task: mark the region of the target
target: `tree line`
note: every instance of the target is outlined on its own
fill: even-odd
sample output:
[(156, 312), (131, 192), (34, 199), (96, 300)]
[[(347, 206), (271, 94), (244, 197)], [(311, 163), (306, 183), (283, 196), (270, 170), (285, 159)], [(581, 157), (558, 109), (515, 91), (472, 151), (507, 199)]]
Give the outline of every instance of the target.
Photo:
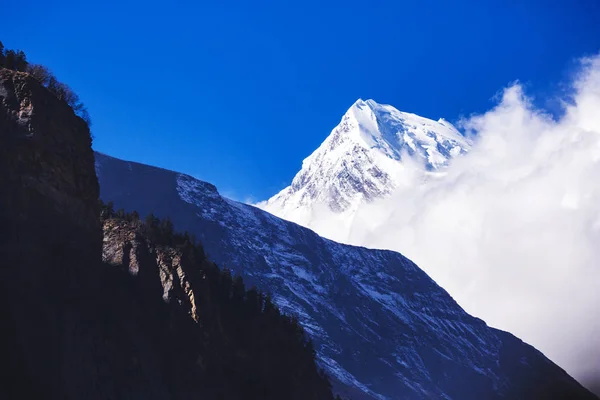
[(83, 119), (89, 127), (91, 125), (91, 119), (87, 109), (81, 101), (78, 95), (67, 85), (59, 81), (49, 69), (42, 65), (29, 63), (26, 54), (21, 50), (6, 49), (0, 40), (0, 68), (4, 68), (16, 71), (29, 73), (33, 78), (37, 80), (60, 100), (65, 102), (72, 108), (76, 115)]

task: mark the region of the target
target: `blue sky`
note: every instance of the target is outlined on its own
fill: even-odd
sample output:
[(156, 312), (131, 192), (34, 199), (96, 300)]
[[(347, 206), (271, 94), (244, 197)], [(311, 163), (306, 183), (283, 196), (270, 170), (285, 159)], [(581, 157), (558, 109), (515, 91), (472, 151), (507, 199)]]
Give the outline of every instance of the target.
[(547, 1), (377, 1), (225, 2), (143, 1), (74, 2), (30, 0), (25, 11), (19, 2), (2, 1), (0, 38), (7, 47), (24, 49), (31, 61), (46, 65), (77, 91), (92, 115), (95, 149), (114, 156), (185, 172), (216, 184), (222, 193), (238, 199), (264, 200), (288, 184), (301, 165), (301, 161), (319, 145), (357, 97), (368, 98), (434, 119), (441, 117), (454, 121), (463, 116), (489, 109), (495, 92), (517, 79), (525, 83), (529, 93), (542, 100), (559, 91), (578, 57), (600, 51), (600, 2), (595, 0)]

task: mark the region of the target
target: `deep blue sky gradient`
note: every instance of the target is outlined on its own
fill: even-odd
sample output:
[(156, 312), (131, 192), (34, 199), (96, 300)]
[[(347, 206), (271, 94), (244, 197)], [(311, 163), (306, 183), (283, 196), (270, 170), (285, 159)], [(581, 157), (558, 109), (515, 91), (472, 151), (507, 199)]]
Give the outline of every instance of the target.
[(525, 83), (529, 92), (541, 100), (559, 91), (578, 57), (600, 51), (600, 0), (449, 1), (443, 0), (407, 1), (251, 1), (207, 2), (160, 1), (76, 2), (31, 0), (26, 3), (0, 0), (0, 38), (7, 47), (24, 49), (31, 61), (48, 65), (58, 77), (76, 90), (92, 114), (95, 149), (114, 156), (181, 171), (216, 184), (222, 193), (240, 200), (268, 198), (289, 183), (304, 159), (323, 141), (348, 107), (359, 97), (390, 104), (400, 109), (436, 119), (442, 116), (450, 121), (491, 108), (493, 94), (517, 79)]

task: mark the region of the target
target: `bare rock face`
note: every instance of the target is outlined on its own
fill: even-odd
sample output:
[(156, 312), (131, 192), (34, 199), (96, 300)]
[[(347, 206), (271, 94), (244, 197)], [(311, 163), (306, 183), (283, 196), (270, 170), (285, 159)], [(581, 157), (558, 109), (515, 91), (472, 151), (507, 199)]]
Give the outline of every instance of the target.
[(123, 268), (131, 275), (137, 277), (143, 287), (149, 292), (162, 296), (163, 300), (168, 303), (175, 303), (187, 311), (189, 315), (194, 321), (198, 321), (196, 301), (196, 294), (189, 275), (196, 275), (195, 279), (203, 279), (202, 272), (189, 266), (189, 262), (181, 250), (167, 246), (157, 246), (150, 242), (139, 232), (140, 222), (129, 222), (113, 219), (104, 221), (103, 228), (104, 232), (103, 261), (107, 264)]
[(0, 195), (0, 213), (2, 220), (35, 229), (43, 226), (44, 235), (29, 235), (11, 245), (34, 247), (34, 240), (41, 240), (44, 245), (54, 241), (69, 244), (82, 250), (88, 254), (99, 254), (101, 247), (101, 230), (99, 224), (97, 203), (99, 188), (95, 173), (90, 131), (85, 122), (74, 114), (73, 110), (65, 103), (61, 101), (28, 74), (0, 69), (0, 184), (2, 188)]
[(0, 317), (3, 327), (0, 349), (0, 358), (10, 372), (0, 389), (0, 398), (38, 398), (42, 396), (67, 398), (90, 395), (89, 381), (95, 377), (100, 383), (102, 366), (98, 362), (98, 353), (107, 351), (99, 334), (93, 333), (94, 325), (88, 321), (95, 310), (93, 297), (100, 283), (87, 281), (100, 260), (102, 234), (97, 201), (99, 190), (95, 170), (89, 129), (67, 104), (57, 98), (28, 74), (0, 69), (0, 227), (0, 273)]

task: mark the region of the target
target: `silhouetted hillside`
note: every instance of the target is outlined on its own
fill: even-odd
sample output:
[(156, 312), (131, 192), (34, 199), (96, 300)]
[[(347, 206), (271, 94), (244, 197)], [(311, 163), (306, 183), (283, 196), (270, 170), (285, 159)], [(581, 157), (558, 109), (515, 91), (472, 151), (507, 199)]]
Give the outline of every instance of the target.
[(328, 380), (316, 367), (311, 346), (297, 322), (280, 314), (268, 297), (255, 290), (246, 290), (241, 279), (232, 277), (207, 260), (201, 248), (190, 236), (175, 234), (169, 222), (148, 218), (146, 223), (139, 222), (131, 215), (114, 215), (105, 209), (102, 215), (98, 199), (99, 192), (88, 125), (74, 113), (72, 108), (27, 73), (0, 68), (0, 265), (2, 276), (0, 283), (0, 357), (3, 373), (0, 378), (0, 399), (333, 399)]

